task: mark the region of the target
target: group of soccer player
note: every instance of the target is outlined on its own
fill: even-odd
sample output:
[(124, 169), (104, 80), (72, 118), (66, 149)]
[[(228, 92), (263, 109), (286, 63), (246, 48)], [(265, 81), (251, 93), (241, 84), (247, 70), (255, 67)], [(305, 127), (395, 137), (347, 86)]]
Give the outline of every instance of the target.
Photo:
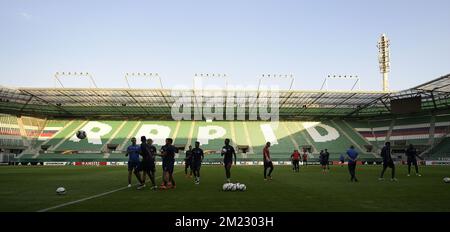
[(296, 148), (292, 154), (291, 154), (290, 158), (292, 162), (292, 168), (294, 172), (299, 172), (300, 168), (300, 159), (302, 159), (303, 165), (307, 166), (308, 154), (307, 150), (304, 147), (303, 152), (302, 156)]
[[(395, 174), (395, 165), (394, 161), (392, 157), (392, 151), (391, 147), (390, 142), (386, 142), (384, 146), (381, 151), (381, 155), (383, 162), (383, 167), (379, 178), (380, 182), (384, 180), (384, 174), (387, 168), (391, 168), (391, 181), (398, 181)], [(418, 167), (417, 158), (422, 159), (418, 154), (417, 151), (411, 143), (405, 151), (405, 154), (407, 158), (408, 172), (407, 176), (411, 176), (411, 165), (415, 165), (415, 171), (417, 176), (421, 176)], [(355, 173), (358, 156), (358, 154), (353, 145), (347, 151), (347, 156), (349, 160), (348, 163), (348, 167), (352, 182), (358, 182), (358, 180)]]
[(191, 144), (186, 152), (185, 165), (185, 173), (187, 177), (187, 169), (190, 168), (190, 172), (192, 173), (188, 176), (191, 176), (193, 172), (194, 176), (194, 183), (196, 184), (200, 184), (200, 169), (202, 161), (204, 157), (204, 153), (202, 149), (200, 148), (200, 144), (197, 140), (195, 143), (195, 147), (193, 150)]
[[(145, 187), (146, 175), (148, 175), (152, 184), (151, 190), (156, 190), (157, 188), (155, 177), (155, 159), (157, 155), (162, 157), (163, 180), (160, 187), (161, 189), (176, 188), (176, 186), (173, 174), (175, 159), (176, 148), (172, 144), (174, 139), (166, 138), (165, 145), (161, 147), (160, 154), (157, 154), (157, 150), (155, 146), (153, 146), (153, 140), (142, 136), (140, 145), (136, 145), (136, 137), (131, 139), (132, 144), (128, 146), (126, 154), (129, 158), (128, 165), (128, 187), (131, 187), (132, 174), (134, 173), (139, 183), (138, 189), (141, 189)], [(142, 155), (142, 161), (140, 158)]]
[[(384, 146), (381, 151), (381, 155), (383, 163), (383, 167), (379, 178), (380, 182), (384, 180), (384, 174), (387, 168), (391, 168), (391, 181), (397, 181), (395, 174), (395, 165), (392, 156), (392, 150), (390, 144), (390, 142), (386, 142)], [(348, 168), (351, 182), (358, 182), (358, 179), (356, 177), (356, 166), (358, 158), (358, 153), (353, 145), (347, 150), (346, 154), (348, 161)], [(405, 154), (407, 158), (408, 173), (407, 176), (411, 176), (411, 166), (414, 165), (416, 174), (418, 176), (422, 176), (419, 172), (417, 158), (422, 159), (417, 153), (417, 151), (411, 143), (405, 151)], [(329, 171), (329, 157), (330, 155), (327, 149), (325, 149), (320, 151), (319, 160), (321, 167), (323, 175)], [(294, 172), (299, 172), (299, 165), (300, 155), (298, 150), (294, 150), (291, 156), (292, 163)], [(342, 154), (339, 159), (341, 166), (344, 164), (345, 158)], [(307, 157), (306, 150), (304, 150), (303, 159), (305, 166)], [(268, 142), (263, 152), (265, 154), (269, 152), (266, 149), (271, 146)], [(264, 178), (266, 178), (266, 165), (266, 161), (265, 164)], [(271, 169), (269, 175), (273, 169), (271, 162), (270, 163)]]
[[(152, 185), (151, 189), (154, 190), (158, 189), (155, 179), (155, 164), (156, 156), (160, 156), (162, 160), (163, 179), (159, 189), (176, 189), (176, 184), (173, 175), (175, 160), (175, 154), (179, 152), (173, 144), (173, 139), (168, 137), (165, 141), (165, 145), (161, 147), (159, 155), (156, 148), (153, 144), (153, 140), (142, 136), (140, 145), (137, 145), (136, 138), (131, 138), (131, 144), (128, 148), (125, 156), (129, 156), (128, 165), (128, 187), (132, 187), (131, 183), (133, 172), (139, 183), (137, 189), (141, 189), (145, 187), (146, 177), (148, 175), (151, 181)], [(194, 175), (194, 183), (198, 185), (200, 182), (200, 170), (202, 162), (204, 158), (204, 152), (200, 147), (200, 142), (196, 141), (195, 144), (195, 148), (190, 147), (186, 152), (185, 165), (185, 174), (187, 175), (188, 167)], [(234, 164), (236, 164), (236, 153), (234, 148), (230, 144), (230, 139), (225, 139), (221, 154), (224, 158), (223, 160), (227, 182), (231, 182), (231, 169), (234, 155)]]
[[(200, 147), (200, 143), (197, 141), (193, 150), (191, 145), (186, 152), (185, 163), (185, 176), (188, 177), (192, 176), (194, 173), (194, 184), (200, 184), (200, 169), (204, 156), (204, 151)], [(223, 156), (223, 162), (225, 169), (225, 173), (227, 182), (231, 182), (231, 169), (233, 162), (233, 156), (234, 158), (234, 164), (236, 164), (236, 153), (234, 148), (230, 144), (230, 139), (225, 139), (224, 144), (226, 145), (222, 147), (221, 156)], [(188, 176), (188, 169), (190, 169), (190, 173)]]
[[(173, 175), (175, 159), (175, 154), (178, 153), (177, 149), (173, 144), (173, 138), (167, 138), (164, 146), (162, 146), (159, 155), (156, 148), (153, 144), (153, 140), (142, 136), (140, 145), (137, 145), (136, 138), (132, 138), (126, 154), (129, 158), (128, 165), (128, 187), (131, 187), (131, 181), (133, 172), (139, 182), (138, 190), (146, 187), (145, 183), (147, 174), (152, 184), (151, 190), (156, 190), (157, 186), (155, 180), (155, 160), (156, 156), (162, 157), (162, 182), (159, 188), (164, 189), (176, 188), (175, 181)], [(194, 174), (194, 184), (200, 184), (200, 170), (202, 162), (204, 158), (204, 152), (200, 147), (200, 142), (196, 141), (194, 147), (190, 146), (186, 152), (185, 163), (185, 175), (188, 176), (188, 169), (190, 169), (190, 176)], [(231, 168), (234, 160), (234, 164), (236, 164), (236, 153), (234, 147), (230, 145), (230, 139), (225, 139), (221, 152), (222, 157), (225, 170), (226, 182), (231, 183)], [(383, 160), (383, 168), (378, 180), (384, 180), (384, 174), (387, 168), (391, 168), (391, 181), (397, 181), (395, 174), (395, 165), (391, 155), (392, 151), (390, 146), (390, 142), (386, 142), (381, 151), (381, 156)], [(270, 149), (271, 143), (267, 142), (263, 149), (264, 180), (272, 181), (272, 173), (274, 168), (270, 154)], [(358, 182), (356, 175), (356, 167), (358, 159), (358, 153), (352, 145), (346, 152), (348, 163), (348, 168), (351, 182)], [(421, 176), (419, 172), (416, 157), (419, 157), (416, 150), (411, 143), (405, 152), (407, 157), (408, 171), (410, 177), (411, 165), (415, 166), (416, 175)], [(322, 173), (328, 172), (329, 168), (329, 151), (326, 149), (320, 151), (319, 161), (321, 165)], [(301, 156), (298, 150), (294, 150), (291, 156), (294, 172), (299, 172), (299, 163)], [(307, 153), (304, 148), (302, 157), (305, 165), (307, 165)], [(344, 162), (344, 158), (341, 154), (340, 160), (342, 165)]]

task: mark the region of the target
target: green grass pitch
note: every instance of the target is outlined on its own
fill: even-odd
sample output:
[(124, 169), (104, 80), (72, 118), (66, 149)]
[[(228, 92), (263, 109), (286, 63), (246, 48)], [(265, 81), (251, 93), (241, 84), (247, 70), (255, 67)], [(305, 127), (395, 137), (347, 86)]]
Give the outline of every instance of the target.
[[(450, 175), (450, 167), (420, 166), (423, 177), (406, 177), (406, 166), (397, 166), (398, 182), (390, 182), (388, 178), (384, 181), (377, 181), (381, 166), (358, 166), (357, 173), (360, 183), (350, 183), (347, 167), (333, 166), (328, 174), (323, 175), (318, 166), (301, 167), (300, 173), (293, 173), (290, 166), (276, 166), (273, 174), (274, 180), (268, 183), (263, 180), (261, 166), (233, 166), (232, 171), (232, 182), (246, 183), (247, 192), (226, 192), (220, 191), (225, 180), (223, 166), (203, 166), (201, 172), (202, 176), (200, 185), (194, 185), (193, 180), (185, 177), (183, 167), (177, 166), (175, 172), (175, 178), (177, 182), (177, 190), (153, 191), (148, 188), (141, 190), (127, 188), (97, 197), (54, 209), (49, 211), (190, 211), (248, 211), (252, 212), (293, 211), (438, 211), (450, 212), (450, 184), (443, 183), (443, 178)], [(72, 166), (52, 167), (46, 166), (22, 167), (5, 166), (0, 168), (0, 211), (36, 211), (97, 195), (122, 188), (127, 184), (127, 167), (78, 167)], [(67, 190), (67, 195), (58, 195), (54, 192), (58, 186), (64, 186)], [(160, 183), (161, 167), (157, 166), (157, 182)], [(390, 172), (389, 168), (385, 177), (389, 177)], [(133, 175), (133, 183), (137, 182)]]

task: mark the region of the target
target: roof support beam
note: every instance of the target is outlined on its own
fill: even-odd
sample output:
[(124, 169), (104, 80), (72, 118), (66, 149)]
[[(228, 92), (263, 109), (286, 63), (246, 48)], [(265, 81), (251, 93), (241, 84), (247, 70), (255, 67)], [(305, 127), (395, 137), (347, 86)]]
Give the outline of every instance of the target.
[(348, 97), (344, 100), (338, 104), (334, 104), (336, 105), (334, 107), (330, 109), (326, 112), (319, 117), (322, 117), (326, 115), (330, 112), (336, 108), (340, 105), (344, 104), (346, 101), (350, 99), (356, 95), (356, 93), (354, 93)]
[(357, 113), (362, 110), (369, 107), (370, 106), (374, 104), (378, 101), (382, 99), (381, 98), (388, 95), (389, 94), (386, 94), (362, 106), (360, 106), (358, 105), (356, 109), (352, 112), (346, 115), (346, 117), (352, 116), (353, 114)]
[[(311, 103), (307, 103), (306, 105), (310, 104), (310, 105), (315, 103), (317, 101), (324, 95), (325, 95), (325, 93), (321, 93), (319, 97), (315, 98)], [(308, 107), (304, 107), (301, 112), (298, 113), (301, 114), (307, 109), (307, 108)]]
[(26, 102), (21, 108), (19, 112), (22, 113), (25, 108), (33, 98), (33, 96), (30, 96), (30, 97)]
[(433, 104), (435, 111), (437, 108), (437, 107), (435, 99), (433, 92), (431, 92), (431, 96)]
[(79, 104), (84, 107), (87, 106), (85, 105), (82, 103), (81, 103), (73, 98), (71, 97), (73, 96), (68, 95), (63, 92), (59, 90), (57, 92), (69, 98), (73, 101), (77, 103), (78, 104)]
[(127, 90), (124, 91), (134, 100), (137, 105), (141, 108), (148, 114), (150, 114), (150, 112), (138, 102), (132, 94)]
[(49, 102), (44, 99), (37, 96), (25, 90), (20, 90), (23, 92), (29, 95), (34, 97), (35, 98), (40, 100), (51, 106), (53, 106), (60, 110), (65, 112), (66, 113), (70, 115), (72, 115), (72, 113), (71, 113), (63, 108), (63, 107), (57, 105), (53, 105), (53, 104)]
[(380, 98), (380, 100), (385, 107), (390, 113), (391, 111), (391, 110), (387, 105), (385, 102), (385, 100), (384, 102), (382, 98)]
[[(100, 98), (106, 103), (108, 103), (108, 100), (106, 99), (98, 93), (96, 92), (98, 91), (93, 90), (93, 92), (96, 96)], [(121, 107), (119, 107), (119, 111), (123, 116), (127, 115), (121, 110)], [(111, 105), (110, 105), (110, 107), (115, 107)], [(113, 99), (112, 97), (111, 99)]]

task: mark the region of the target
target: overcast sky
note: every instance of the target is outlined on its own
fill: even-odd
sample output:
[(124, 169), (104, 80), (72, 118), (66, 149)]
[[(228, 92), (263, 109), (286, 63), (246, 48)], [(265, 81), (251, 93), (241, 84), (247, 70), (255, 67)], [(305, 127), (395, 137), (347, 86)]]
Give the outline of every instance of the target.
[[(338, 0), (290, 1), (276, 0), (170, 1), (46, 1), (0, 0), (0, 85), (22, 87), (55, 87), (54, 73), (58, 71), (80, 71), (92, 73), (99, 87), (126, 87), (124, 76), (125, 72), (156, 72), (161, 75), (165, 88), (180, 84), (192, 85), (192, 79), (195, 73), (223, 73), (228, 75), (228, 84), (256, 85), (261, 74), (294, 74), (296, 79), (294, 88), (304, 90), (319, 90), (327, 74), (347, 74), (360, 75), (362, 90), (381, 90), (381, 76), (379, 72), (376, 45), (380, 35), (385, 32), (391, 40), (391, 62), (390, 85), (393, 90), (406, 89), (446, 74), (450, 73), (450, 0), (425, 0), (421, 1), (401, 0)], [(329, 89), (349, 89), (352, 85), (351, 81), (330, 81)], [(62, 82), (69, 87), (88, 87), (89, 83), (65, 78)], [(156, 87), (158, 83), (132, 80), (132, 87)], [(288, 87), (288, 80), (279, 80), (280, 87)]]

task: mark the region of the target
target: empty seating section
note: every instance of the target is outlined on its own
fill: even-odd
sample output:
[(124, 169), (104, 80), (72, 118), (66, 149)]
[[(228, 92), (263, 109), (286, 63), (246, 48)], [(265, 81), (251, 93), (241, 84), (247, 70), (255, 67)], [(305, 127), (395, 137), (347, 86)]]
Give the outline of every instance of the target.
[[(332, 121), (327, 121), (320, 123), (313, 123), (312, 125), (308, 123), (302, 123), (308, 133), (305, 133), (315, 145), (316, 149), (321, 150), (328, 149), (331, 158), (338, 159), (341, 154), (345, 154), (346, 150), (353, 144), (334, 124)], [(365, 153), (356, 147), (355, 147), (359, 152), (362, 156)], [(355, 132), (348, 136), (354, 138), (356, 137)], [(314, 136), (317, 132), (320, 136)]]
[[(206, 156), (206, 160), (216, 160), (221, 158), (220, 153), (225, 138), (231, 138), (233, 146), (244, 145), (250, 147), (245, 155), (238, 151), (238, 157), (247, 160), (262, 160), (262, 149), (267, 141), (271, 142), (271, 155), (274, 160), (287, 160), (295, 148), (301, 150), (303, 146), (310, 146), (315, 158), (320, 150), (328, 149), (332, 159), (336, 159), (347, 150), (350, 145), (354, 145), (360, 153), (362, 158), (373, 158), (378, 149), (382, 147), (387, 138), (395, 143), (402, 144), (411, 143), (424, 146), (430, 142), (433, 134), (430, 129), (433, 121), (430, 116), (398, 117), (394, 120), (390, 119), (343, 120), (338, 119), (319, 121), (283, 121), (276, 123), (261, 121), (163, 121), (139, 119), (117, 120), (52, 119), (47, 120), (30, 117), (22, 117), (0, 114), (0, 148), (19, 147), (25, 150), (20, 157), (21, 159), (46, 160), (110, 160), (115, 161), (128, 159), (124, 156), (131, 137), (136, 137), (139, 145), (141, 135), (152, 138), (158, 150), (165, 142), (165, 138), (172, 137), (175, 145), (183, 147), (190, 145), (194, 146), (194, 141), (199, 141), (203, 149), (208, 152)], [(434, 138), (437, 145), (431, 150), (435, 153), (445, 154), (450, 153), (450, 140), (438, 138), (448, 137), (450, 130), (450, 114), (435, 115), (435, 129)], [(85, 130), (88, 138), (81, 140), (75, 136), (78, 130)], [(116, 151), (107, 150), (107, 144), (118, 144)], [(367, 152), (365, 146), (371, 144), (375, 146), (372, 152)], [(184, 151), (179, 153), (178, 160), (182, 160), (185, 155)], [(47, 153), (42, 150), (43, 144), (48, 148)], [(34, 149), (24, 149), (27, 143)], [(392, 121), (394, 124), (390, 132)]]
[(38, 139), (46, 123), (45, 119), (36, 118), (32, 117), (21, 117), (21, 121), (23, 125), (25, 132), (27, 140), (30, 142), (29, 146), (35, 146), (38, 141)]
[[(363, 137), (373, 144), (381, 148), (389, 136), (389, 140), (394, 144), (407, 144), (411, 143), (417, 145), (429, 145), (430, 137), (432, 135), (430, 130), (431, 126), (431, 116), (427, 115), (428, 116), (406, 117), (397, 117), (391, 131), (389, 132), (392, 123), (392, 119), (368, 120), (367, 124), (364, 122), (358, 122), (352, 121), (348, 123), (356, 129)], [(450, 118), (442, 118), (443, 122), (436, 122), (436, 132), (442, 132), (442, 127), (437, 127), (440, 125), (444, 125), (448, 123)]]
[[(74, 130), (61, 134), (65, 137), (62, 138), (64, 142), (53, 150), (62, 151), (67, 150), (90, 151), (94, 152), (101, 150), (103, 146), (109, 139), (114, 132), (118, 129), (122, 122), (123, 121), (90, 121), (85, 124), (82, 128), (77, 128)], [(87, 133), (91, 133), (91, 136), (89, 136), (85, 139), (81, 140), (76, 137), (77, 129), (81, 129), (86, 131)], [(80, 125), (77, 121), (73, 126), (78, 126)]]
[(116, 130), (116, 132), (115, 136), (113, 136), (106, 142), (109, 142), (109, 144), (114, 144), (118, 145), (116, 149), (119, 150), (121, 150), (121, 145), (128, 142), (129, 138), (128, 137), (132, 130), (139, 122), (137, 121), (129, 121), (128, 120), (121, 122), (117, 132)]
[(18, 122), (17, 117), (5, 114), (0, 114), (0, 147), (5, 148), (20, 148), (24, 146), (23, 141), (23, 140)]
[(370, 142), (358, 133), (355, 133), (355, 131), (353, 127), (345, 121), (343, 120), (335, 120), (337, 121), (333, 121), (339, 128), (342, 132), (346, 132), (344, 133), (352, 139), (350, 140), (352, 145), (358, 145), (363, 149), (364, 149), (364, 145), (370, 145)]
[(193, 134), (191, 144), (193, 147), (195, 141), (199, 141), (201, 146), (204, 150), (217, 151), (221, 149), (224, 144), (224, 138), (231, 138), (231, 133), (230, 126), (229, 122), (224, 121), (220, 122), (211, 122), (211, 123), (199, 121), (196, 124)]
[(50, 138), (46, 141), (46, 145), (50, 145), (49, 150), (54, 151), (58, 151), (59, 146), (60, 146), (69, 139), (69, 137), (76, 133), (77, 129), (86, 121), (78, 120), (73, 120), (69, 121), (66, 121), (61, 129)]
[[(247, 123), (242, 121), (240, 122), (230, 122), (230, 127), (233, 126), (235, 135), (234, 143), (237, 145), (244, 145), (249, 146), (249, 151), (246, 152), (252, 152), (253, 148), (249, 136), (250, 138), (250, 133), (249, 131), (244, 129), (244, 123)], [(247, 135), (248, 132), (248, 137)]]
[(386, 141), (388, 134), (392, 121), (391, 119), (384, 119), (382, 120), (369, 120), (369, 127), (372, 128), (372, 143), (380, 148), (383, 146)]
[(378, 148), (384, 144), (389, 128), (391, 121), (391, 120), (374, 121), (364, 120), (355, 120), (353, 121), (346, 121), (346, 125), (347, 124), (353, 128), (353, 130), (357, 131), (361, 137), (362, 137), (376, 148)]
[[(261, 126), (263, 123), (255, 121), (246, 121), (241, 123), (245, 124), (249, 135), (249, 139), (251, 143), (252, 147), (253, 154), (249, 154), (249, 158), (251, 158), (257, 160), (262, 160), (262, 150), (266, 142), (270, 140), (269, 138), (267, 141), (263, 133), (270, 129), (271, 128), (270, 124), (266, 123), (263, 124), (266, 125), (261, 128)], [(238, 136), (247, 136), (244, 134), (240, 135)]]
[(390, 138), (391, 141), (406, 141), (407, 144), (411, 143), (418, 145), (425, 145), (429, 143), (430, 136), (431, 116), (422, 116), (418, 117), (410, 118), (412, 117), (398, 118), (396, 120)]
[(448, 137), (450, 132), (450, 116), (449, 114), (446, 114), (442, 115), (436, 115), (435, 118), (435, 126), (434, 137), (437, 138)]
[(431, 157), (436, 158), (440, 158), (449, 157), (450, 155), (450, 138), (446, 137), (438, 144), (429, 152), (430, 156)]
[[(194, 135), (193, 128), (194, 130), (196, 122), (180, 122), (178, 128), (177, 136), (173, 139), (175, 139), (174, 144), (179, 145), (183, 145), (181, 144), (187, 145), (188, 143), (190, 144), (194, 144), (192, 143), (196, 141), (192, 141), (195, 139), (190, 140), (189, 138)], [(191, 130), (192, 128), (192, 132)]]
[[(277, 128), (275, 129), (274, 127), (275, 138), (277, 138), (277, 144), (274, 144), (271, 150), (273, 154), (273, 158), (278, 158), (275, 156), (279, 156), (279, 158), (283, 158), (290, 157), (294, 149), (299, 149), (298, 144), (298, 143), (295, 139), (291, 134), (292, 134), (291, 130), (288, 127), (286, 122), (279, 122)], [(262, 158), (262, 149), (260, 152)]]

